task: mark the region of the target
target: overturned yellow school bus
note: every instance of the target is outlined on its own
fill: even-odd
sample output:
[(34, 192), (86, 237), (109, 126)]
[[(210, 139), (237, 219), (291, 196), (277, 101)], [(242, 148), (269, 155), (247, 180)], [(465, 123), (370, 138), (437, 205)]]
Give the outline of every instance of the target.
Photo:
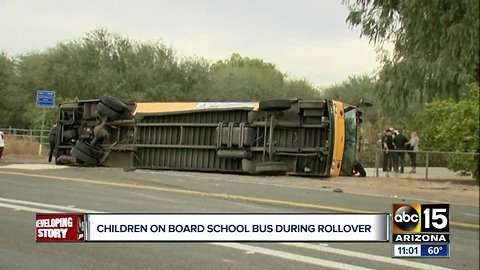
[(365, 175), (365, 171), (355, 157), (357, 141), (357, 131), (361, 118), (361, 113), (357, 107), (333, 100), (269, 100), (258, 102), (163, 102), (126, 104), (110, 96), (105, 96), (97, 100), (89, 100), (60, 104), (57, 121), (56, 156), (57, 163), (69, 158), (78, 164), (89, 166), (104, 166), (164, 170), (186, 170), (210, 172), (217, 172), (306, 175), (311, 176)]

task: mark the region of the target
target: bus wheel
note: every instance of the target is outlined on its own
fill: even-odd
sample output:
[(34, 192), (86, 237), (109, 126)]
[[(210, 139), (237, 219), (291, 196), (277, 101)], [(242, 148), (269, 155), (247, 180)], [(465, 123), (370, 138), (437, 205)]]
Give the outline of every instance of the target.
[(286, 110), (291, 108), (291, 103), (289, 100), (281, 99), (272, 99), (274, 100), (269, 100), (261, 101), (259, 104), (259, 111), (279, 111)]
[(72, 156), (82, 161), (83, 161), (84, 165), (89, 166), (96, 166), (98, 162), (99, 161), (95, 158), (83, 152), (76, 148), (73, 148), (70, 153), (71, 155)]
[(76, 148), (82, 152), (90, 156), (98, 159), (102, 157), (103, 156), (103, 152), (102, 149), (100, 149), (82, 141), (78, 140), (75, 145), (75, 149)]
[(129, 111), (129, 108), (126, 104), (119, 100), (113, 97), (108, 95), (104, 95), (101, 99), (101, 100), (104, 104), (120, 114), (125, 112)]
[(114, 110), (104, 104), (104, 103), (101, 102), (96, 105), (97, 111), (98, 111), (107, 117), (113, 120), (118, 119), (120, 116), (120, 114)]

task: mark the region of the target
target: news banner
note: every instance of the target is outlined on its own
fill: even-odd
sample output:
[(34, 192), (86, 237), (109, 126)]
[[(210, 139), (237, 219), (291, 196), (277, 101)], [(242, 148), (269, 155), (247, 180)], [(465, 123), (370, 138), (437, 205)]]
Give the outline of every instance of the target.
[(385, 213), (367, 213), (363, 214), (351, 213), (336, 214), (330, 213), (288, 214), (152, 214), (129, 213), (121, 214), (116, 213), (88, 214), (46, 214), (36, 213), (36, 242), (350, 242), (372, 242), (385, 243), (392, 242), (392, 257), (450, 257), (449, 218), (449, 204), (393, 204), (392, 215)]

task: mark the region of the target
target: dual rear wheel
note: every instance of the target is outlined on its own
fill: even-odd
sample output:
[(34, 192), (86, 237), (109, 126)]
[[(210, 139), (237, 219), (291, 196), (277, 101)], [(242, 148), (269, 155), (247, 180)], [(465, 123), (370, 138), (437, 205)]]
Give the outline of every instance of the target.
[(75, 157), (82, 165), (89, 166), (95, 166), (99, 164), (99, 162), (103, 156), (103, 150), (88, 143), (78, 140), (75, 145), (75, 146), (70, 152), (71, 156)]
[(119, 100), (115, 98), (108, 95), (104, 95), (101, 99), (101, 100), (97, 105), (96, 107), (99, 112), (106, 117), (111, 120), (115, 120), (122, 119), (126, 113), (130, 111), (129, 107), (126, 104)]

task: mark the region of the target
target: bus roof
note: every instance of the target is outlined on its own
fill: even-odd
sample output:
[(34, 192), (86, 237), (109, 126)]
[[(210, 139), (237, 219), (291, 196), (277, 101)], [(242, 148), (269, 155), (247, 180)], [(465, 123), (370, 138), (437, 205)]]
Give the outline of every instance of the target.
[(147, 102), (145, 103), (137, 103), (133, 114), (158, 113), (178, 112), (187, 111), (209, 110), (216, 109), (235, 109), (254, 110), (258, 110), (259, 102)]

